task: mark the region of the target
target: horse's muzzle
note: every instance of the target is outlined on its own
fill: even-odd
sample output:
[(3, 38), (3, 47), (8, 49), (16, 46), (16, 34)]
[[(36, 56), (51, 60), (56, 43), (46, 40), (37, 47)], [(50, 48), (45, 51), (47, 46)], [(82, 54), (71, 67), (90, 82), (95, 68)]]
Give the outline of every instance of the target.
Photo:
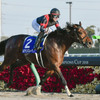
[(93, 44), (93, 42), (91, 41), (89, 42), (87, 42), (83, 43), (84, 46), (88, 48), (91, 48)]

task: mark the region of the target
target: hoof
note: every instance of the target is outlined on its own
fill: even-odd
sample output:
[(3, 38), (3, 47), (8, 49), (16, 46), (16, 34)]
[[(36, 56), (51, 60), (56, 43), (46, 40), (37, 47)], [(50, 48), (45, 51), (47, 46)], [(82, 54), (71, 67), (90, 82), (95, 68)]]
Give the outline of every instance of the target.
[(69, 94), (69, 97), (73, 97), (75, 96), (71, 94), (70, 96)]
[(33, 94), (34, 95), (41, 95), (41, 86), (31, 86), (33, 87), (29, 87), (26, 91), (26, 93), (27, 91), (26, 96), (29, 95)]

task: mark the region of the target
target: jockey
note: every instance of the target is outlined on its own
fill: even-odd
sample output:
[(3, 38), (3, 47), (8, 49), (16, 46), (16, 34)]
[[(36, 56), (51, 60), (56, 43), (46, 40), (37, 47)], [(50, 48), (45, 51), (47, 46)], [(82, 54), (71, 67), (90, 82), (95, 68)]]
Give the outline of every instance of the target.
[(56, 8), (53, 8), (50, 12), (50, 14), (42, 15), (44, 16), (39, 17), (32, 21), (32, 27), (39, 33), (36, 40), (34, 50), (39, 50), (40, 48), (40, 44), (41, 40), (46, 32), (47, 33), (53, 32), (52, 31), (52, 29), (48, 27), (55, 25), (57, 29), (61, 29), (59, 25), (58, 19), (60, 15), (60, 11)]

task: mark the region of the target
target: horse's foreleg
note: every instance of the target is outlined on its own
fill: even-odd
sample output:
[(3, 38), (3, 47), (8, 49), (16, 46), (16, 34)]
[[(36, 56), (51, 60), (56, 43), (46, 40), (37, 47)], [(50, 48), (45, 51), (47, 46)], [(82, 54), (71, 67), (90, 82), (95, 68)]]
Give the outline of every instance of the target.
[(43, 85), (47, 78), (54, 73), (54, 70), (48, 70), (42, 78), (40, 83), (39, 84), (39, 85), (34, 88), (35, 87), (29, 87), (31, 88), (27, 89), (27, 91), (26, 95), (28, 95), (32, 93), (35, 94), (41, 94), (41, 85)]
[(45, 76), (44, 74), (41, 80), (40, 85), (43, 85), (47, 78), (51, 76), (54, 72), (54, 70), (48, 70), (45, 74)]
[(63, 76), (63, 75), (59, 67), (57, 67), (56, 66), (55, 71), (59, 76), (62, 82), (65, 87), (65, 89), (69, 97), (73, 97), (73, 96), (70, 91), (67, 85), (67, 83), (64, 77)]

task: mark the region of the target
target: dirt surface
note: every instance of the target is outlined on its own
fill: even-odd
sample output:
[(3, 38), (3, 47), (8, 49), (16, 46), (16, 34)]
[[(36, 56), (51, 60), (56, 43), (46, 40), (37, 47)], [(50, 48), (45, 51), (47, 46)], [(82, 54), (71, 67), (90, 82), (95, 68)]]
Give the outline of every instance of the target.
[(74, 97), (69, 97), (65, 94), (67, 93), (43, 93), (40, 95), (33, 95), (25, 96), (26, 94), (26, 92), (1, 92), (0, 90), (0, 100), (100, 100), (100, 94), (74, 94)]

